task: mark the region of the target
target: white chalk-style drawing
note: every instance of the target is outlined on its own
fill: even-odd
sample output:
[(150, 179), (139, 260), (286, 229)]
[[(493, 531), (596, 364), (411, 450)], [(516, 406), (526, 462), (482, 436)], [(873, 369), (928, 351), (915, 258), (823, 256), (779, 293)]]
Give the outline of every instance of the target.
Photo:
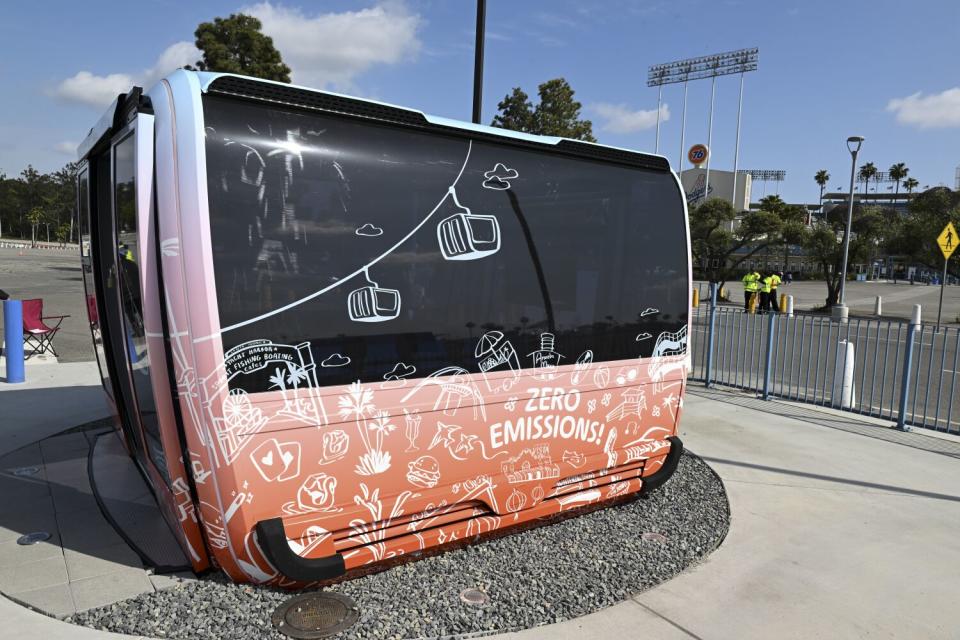
[(639, 373), (638, 367), (633, 366), (626, 366), (619, 369), (615, 377), (615, 382), (621, 386), (635, 381)]
[(360, 227), (355, 230), (355, 235), (363, 237), (375, 237), (383, 235), (383, 229), (374, 225), (369, 223), (365, 223)]
[[(494, 330), (483, 334), (479, 339), (475, 348), (475, 356), (478, 360), (478, 365), (490, 392), (508, 391), (519, 378), (521, 369), (518, 356), (512, 344), (501, 331)], [(490, 372), (510, 371), (510, 375), (501, 377), (487, 376)]]
[(408, 463), (408, 471), (406, 475), (406, 480), (413, 485), (418, 487), (427, 489), (434, 488), (440, 480), (439, 462), (432, 456), (428, 455), (424, 455)]
[(594, 384), (597, 389), (605, 389), (609, 385), (610, 379), (610, 373), (608, 367), (600, 367), (594, 374), (593, 380)]
[[(389, 514), (385, 516), (382, 501), (379, 495), (380, 489), (376, 488), (371, 492), (365, 483), (361, 482), (360, 487), (361, 494), (354, 496), (354, 502), (369, 514), (369, 518), (356, 518), (349, 523), (353, 534), (371, 554), (375, 562), (383, 559), (386, 553), (386, 544), (382, 541), (385, 537), (392, 521), (404, 515), (404, 506), (407, 500), (415, 494), (408, 490), (401, 492), (396, 498)], [(343, 553), (346, 559), (359, 552), (357, 549)], [(373, 523), (377, 523), (377, 527), (372, 527)]]
[[(192, 339), (194, 343), (202, 343), (226, 333), (284, 312), (288, 310), (306, 303), (335, 289), (354, 278), (366, 273), (372, 267), (394, 252), (412, 237), (436, 214), (448, 197), (452, 197), (456, 200), (455, 189), (469, 162), (472, 150), (472, 141), (468, 141), (466, 153), (460, 169), (457, 175), (446, 191), (424, 218), (395, 243), (366, 264), (341, 278), (335, 278), (332, 283), (285, 305), (236, 323), (221, 328), (218, 332)], [(399, 308), (399, 293), (395, 291), (397, 308)], [(333, 166), (341, 173), (336, 162)], [(497, 238), (499, 242), (499, 233)]]
[(480, 259), (496, 253), (500, 249), (501, 235), (498, 219), (491, 215), (473, 214), (469, 208), (459, 203), (455, 190), (451, 190), (451, 197), (456, 207), (462, 210), (440, 221), (437, 226), (437, 239), (444, 259), (451, 261), (464, 261)]
[(477, 436), (464, 432), (461, 426), (437, 421), (437, 430), (427, 450), (432, 450), (439, 446), (445, 447), (453, 459), (460, 461), (466, 460), (475, 450), (479, 450), (482, 457), (486, 460), (491, 460), (501, 455), (508, 455), (507, 450), (491, 455), (487, 455), (486, 446)]
[(515, 488), (505, 502), (505, 507), (507, 511), (512, 513), (520, 511), (526, 504), (527, 497), (521, 492), (516, 489)]
[(601, 490), (596, 488), (585, 490), (560, 496), (556, 500), (561, 505), (560, 510), (569, 509), (599, 501), (602, 497)]
[(311, 525), (306, 528), (301, 536), (297, 539), (288, 540), (288, 544), (295, 553), (302, 557), (308, 557), (312, 551), (319, 546), (329, 538), (331, 533), (322, 527), (315, 525)]
[(686, 353), (687, 337), (687, 327), (685, 326), (676, 332), (664, 332), (659, 335), (654, 346), (652, 357), (658, 357), (677, 355), (682, 355)]
[(417, 370), (414, 365), (409, 365), (403, 362), (399, 362), (394, 365), (392, 370), (383, 375), (383, 379), (387, 381), (397, 381), (411, 376), (415, 374)]
[(179, 238), (174, 237), (164, 240), (160, 243), (161, 251), (161, 255), (164, 257), (175, 257), (179, 255)]
[(253, 494), (241, 491), (232, 493), (233, 499), (231, 503), (227, 508), (224, 514), (223, 521), (224, 525), (228, 524), (229, 522), (243, 504), (248, 504), (252, 502)]
[(382, 322), (394, 319), (399, 315), (401, 304), (400, 292), (395, 289), (382, 288), (369, 278), (369, 274), (364, 270), (365, 276), (368, 284), (350, 292), (348, 296), (348, 312), (351, 320), (357, 322)]
[(555, 338), (553, 333), (545, 332), (541, 334), (541, 348), (527, 355), (532, 359), (533, 367), (538, 372), (533, 376), (540, 380), (552, 380), (555, 376), (556, 370), (564, 356), (555, 350)]
[(484, 180), (482, 185), (484, 188), (496, 190), (508, 190), (511, 186), (510, 181), (518, 178), (519, 175), (516, 169), (508, 168), (503, 163), (496, 163), (493, 169), (488, 171), (484, 172)]
[[(215, 548), (220, 549), (226, 549), (229, 545), (228, 537), (220, 515), (214, 517), (204, 517), (203, 522), (209, 544)], [(206, 502), (200, 501), (200, 511), (210, 515), (219, 514), (219, 509)]]
[(190, 452), (190, 464), (193, 478), (196, 484), (204, 484), (211, 474), (212, 476), (212, 471), (204, 469), (202, 461), (198, 453)]
[(648, 332), (642, 332), (636, 336), (635, 341), (643, 341), (648, 340), (652, 338), (652, 334)]
[(625, 495), (628, 491), (630, 484), (628, 481), (620, 481), (612, 484), (608, 489), (606, 497), (608, 499), (618, 497)]
[(285, 442), (281, 443), (275, 438), (271, 438), (264, 441), (250, 453), (250, 458), (257, 470), (266, 482), (281, 482), (295, 478), (300, 475), (300, 462), (301, 450), (300, 443), (296, 441)]
[[(297, 492), (296, 511), (303, 513), (319, 511), (324, 512), (337, 511), (335, 492), (338, 481), (336, 477), (320, 472), (309, 475), (304, 481)], [(289, 503), (283, 507), (285, 511), (292, 510), (293, 505)]]
[(597, 407), (597, 403), (596, 399), (590, 399), (587, 403), (587, 409), (589, 414), (593, 414), (596, 411)]
[(549, 445), (543, 444), (523, 449), (518, 455), (501, 463), (501, 471), (510, 484), (539, 481), (545, 479), (551, 479), (558, 478), (560, 474), (560, 466), (553, 462), (550, 455)]
[(571, 384), (578, 386), (583, 380), (593, 366), (594, 356), (593, 351), (588, 349), (581, 354), (576, 361), (574, 369), (570, 376)]
[(640, 313), (640, 317), (644, 317), (658, 313), (659, 313), (659, 309), (653, 308), (646, 308)]
[(373, 391), (364, 387), (357, 381), (349, 386), (347, 394), (338, 397), (339, 415), (344, 419), (354, 418), (365, 451), (359, 458), (355, 471), (359, 475), (368, 476), (383, 473), (391, 467), (391, 456), (384, 446), (384, 440), (396, 427), (391, 422), (387, 412), (377, 411), (373, 402)]
[(233, 463), (247, 443), (269, 420), (259, 407), (254, 406), (243, 389), (234, 389), (222, 400), (222, 412), (223, 418), (217, 430), (217, 436), (223, 457), (227, 463)]
[(320, 366), (323, 368), (333, 368), (346, 366), (350, 364), (352, 359), (339, 353), (333, 353), (323, 360)]
[(645, 391), (643, 387), (631, 387), (624, 390), (621, 395), (623, 399), (618, 405), (607, 414), (606, 421), (611, 422), (615, 420), (620, 420), (634, 415), (642, 419), (642, 413), (647, 407), (645, 395)]
[(318, 462), (319, 465), (326, 465), (337, 461), (343, 458), (347, 454), (349, 446), (349, 437), (346, 432), (340, 429), (336, 429), (323, 433), (321, 441), (322, 445), (321, 458)]
[(617, 438), (617, 430), (615, 427), (610, 429), (603, 447), (603, 451), (607, 456), (607, 464), (606, 466), (608, 469), (617, 466), (618, 453), (615, 447), (615, 443)]
[(661, 412), (660, 411), (660, 407), (656, 405), (654, 405), (651, 411), (651, 415), (654, 417), (659, 417)]
[(420, 428), (422, 417), (419, 413), (415, 414), (411, 414), (404, 408), (404, 413), (405, 429), (404, 434), (407, 439), (409, 444), (405, 452), (411, 452), (419, 450), (416, 443), (420, 433)]
[(511, 396), (504, 404), (504, 409), (512, 413), (515, 409), (517, 404), (517, 399), (515, 396)]
[(612, 398), (612, 394), (608, 392), (607, 392), (602, 395), (601, 400), (601, 404), (605, 407), (609, 406), (610, 403)]
[(427, 387), (439, 387), (439, 392), (434, 404), (434, 410), (441, 410), (447, 417), (454, 417), (464, 401), (470, 401), (475, 421), (479, 418), (486, 419), (486, 415), (484, 399), (480, 390), (472, 380), (467, 370), (456, 366), (449, 366), (436, 371), (423, 379), (401, 399), (401, 403), (406, 403), (415, 395)]
[(564, 450), (561, 460), (575, 468), (580, 468), (585, 464), (586, 460), (585, 455), (578, 451), (572, 451)]

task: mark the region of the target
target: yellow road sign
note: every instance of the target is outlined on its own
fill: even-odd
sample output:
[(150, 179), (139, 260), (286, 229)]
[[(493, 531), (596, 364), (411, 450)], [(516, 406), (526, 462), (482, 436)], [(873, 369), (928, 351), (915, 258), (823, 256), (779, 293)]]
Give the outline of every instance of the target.
[(947, 260), (955, 250), (958, 244), (958, 237), (957, 232), (952, 222), (949, 222), (938, 237), (937, 242)]

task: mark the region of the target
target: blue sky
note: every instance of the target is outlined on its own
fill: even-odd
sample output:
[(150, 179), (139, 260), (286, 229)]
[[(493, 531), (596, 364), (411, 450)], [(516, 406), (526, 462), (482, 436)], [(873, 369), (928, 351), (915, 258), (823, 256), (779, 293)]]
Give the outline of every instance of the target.
[[(537, 83), (562, 75), (573, 85), (600, 142), (652, 152), (657, 91), (645, 85), (648, 65), (747, 47), (760, 47), (759, 70), (746, 76), (740, 168), (786, 169), (788, 179), (778, 190), (789, 202), (816, 201), (818, 190), (811, 177), (821, 167), (831, 172), (830, 190), (849, 180), (848, 134), (866, 136), (861, 158), (884, 168), (903, 160), (922, 185), (953, 184), (954, 169), (960, 162), (960, 75), (957, 71), (956, 44), (960, 35), (960, 3), (955, 0), (754, 2), (743, 0), (651, 1), (488, 0), (488, 30), (483, 119), (488, 123), (500, 99), (516, 85), (535, 95)], [(0, 171), (14, 175), (29, 163), (43, 170), (54, 170), (73, 157), (71, 150), (103, 112), (105, 96), (132, 83), (149, 83), (192, 58), (193, 32), (199, 22), (244, 9), (261, 17), (299, 83), (371, 97), (452, 118), (469, 119), (471, 110), (474, 3), (470, 0), (371, 0), (366, 2), (273, 0), (269, 3), (158, 0), (134, 2), (22, 2), (6, 7), (0, 26), (0, 80), (4, 89), (0, 103)], [(732, 169), (738, 84), (734, 76), (718, 79), (712, 159), (714, 169)], [(686, 143), (706, 142), (710, 82), (690, 83)], [(670, 114), (661, 131), (661, 150), (675, 163), (680, 142), (681, 84), (665, 87), (664, 99)]]

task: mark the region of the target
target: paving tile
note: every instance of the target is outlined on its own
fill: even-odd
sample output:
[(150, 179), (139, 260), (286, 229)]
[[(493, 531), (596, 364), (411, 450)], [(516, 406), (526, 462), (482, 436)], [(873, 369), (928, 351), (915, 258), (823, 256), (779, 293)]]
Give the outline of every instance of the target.
[(31, 466), (43, 466), (43, 459), (39, 443), (35, 443), (21, 448), (0, 457), (0, 469), (5, 470), (18, 467)]
[(45, 478), (49, 483), (66, 484), (70, 485), (79, 480), (87, 481), (88, 476), (87, 461), (87, 456), (80, 458), (74, 458), (56, 461), (45, 461)]
[(179, 572), (171, 574), (164, 574), (160, 575), (152, 574), (148, 576), (152, 584), (157, 591), (183, 587), (190, 583), (198, 580), (196, 574), (188, 571), (186, 572)]
[(78, 431), (67, 434), (50, 437), (40, 441), (40, 447), (45, 456), (50, 453), (73, 451), (87, 451), (89, 448), (89, 444), (83, 432)]
[(77, 611), (83, 611), (92, 608), (107, 605), (122, 600), (130, 598), (145, 592), (152, 592), (154, 588), (145, 572), (139, 569), (124, 569), (124, 570), (92, 578), (71, 582), (70, 587)]
[(77, 511), (63, 515), (58, 514), (58, 519), (61, 539), (64, 547), (70, 549), (87, 553), (93, 550), (100, 549), (122, 543), (123, 540), (99, 511)]
[(67, 583), (68, 579), (65, 563), (62, 555), (23, 564), (0, 567), (0, 590), (13, 594), (42, 588)]
[(16, 540), (22, 535), (35, 531), (47, 531), (53, 533), (57, 532), (58, 526), (51, 497), (44, 497), (33, 501), (5, 506), (0, 514), (0, 543)]
[(4, 568), (17, 566), (50, 558), (62, 558), (62, 549), (59, 543), (59, 536), (56, 530), (50, 531), (52, 537), (47, 541), (31, 545), (22, 546), (17, 544), (15, 539), (0, 542), (0, 567)]
[(25, 501), (50, 495), (48, 485), (44, 479), (35, 477), (27, 478), (22, 478), (4, 474), (0, 474), (0, 496), (4, 496), (4, 503), (9, 499), (17, 501)]
[(75, 487), (53, 484), (50, 487), (55, 509), (58, 514), (66, 514), (78, 511), (88, 511), (93, 512), (98, 510), (98, 506), (95, 498), (89, 488)]
[(64, 557), (70, 581), (76, 581), (116, 572), (124, 568), (142, 569), (142, 565), (136, 553), (125, 543), (117, 545), (111, 545), (87, 552), (78, 551), (68, 548), (64, 549)]
[(18, 601), (56, 617), (62, 617), (76, 613), (71, 590), (67, 584), (60, 584), (34, 590), (7, 594)]

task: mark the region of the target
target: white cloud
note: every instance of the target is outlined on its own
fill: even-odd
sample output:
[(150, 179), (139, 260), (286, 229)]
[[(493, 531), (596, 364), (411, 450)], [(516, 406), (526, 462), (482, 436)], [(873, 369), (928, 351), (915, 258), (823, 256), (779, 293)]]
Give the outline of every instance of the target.
[(164, 76), (182, 66), (196, 62), (200, 57), (200, 53), (192, 43), (183, 41), (175, 43), (162, 52), (153, 66), (137, 74), (127, 73), (114, 73), (104, 76), (96, 75), (88, 71), (81, 71), (73, 76), (62, 81), (56, 88), (51, 91), (52, 95), (63, 100), (101, 108), (107, 106), (118, 94), (127, 92), (136, 84), (148, 89)]
[(77, 149), (79, 145), (75, 142), (69, 141), (63, 141), (58, 143), (53, 147), (55, 151), (68, 155), (76, 155)]
[(921, 129), (934, 128), (960, 127), (960, 87), (955, 87), (944, 91), (938, 94), (923, 95), (919, 92), (903, 98), (891, 99), (887, 106), (887, 110), (895, 113), (897, 121), (902, 124), (912, 125)]
[[(615, 133), (631, 133), (655, 127), (657, 120), (657, 110), (633, 110), (622, 104), (597, 103), (591, 106), (591, 110), (599, 115), (604, 121), (599, 128)], [(660, 115), (661, 123), (668, 121), (670, 117), (669, 107), (665, 102), (660, 108)]]
[(308, 14), (298, 9), (265, 2), (243, 8), (242, 12), (257, 17), (263, 24), (263, 32), (272, 38), (284, 61), (291, 69), (292, 82), (317, 88), (332, 86), (342, 89), (351, 89), (355, 77), (377, 64), (395, 64), (415, 57), (422, 45), (416, 35), (422, 21), (419, 15), (411, 14), (402, 2), (388, 1), (367, 9), (337, 13)]

